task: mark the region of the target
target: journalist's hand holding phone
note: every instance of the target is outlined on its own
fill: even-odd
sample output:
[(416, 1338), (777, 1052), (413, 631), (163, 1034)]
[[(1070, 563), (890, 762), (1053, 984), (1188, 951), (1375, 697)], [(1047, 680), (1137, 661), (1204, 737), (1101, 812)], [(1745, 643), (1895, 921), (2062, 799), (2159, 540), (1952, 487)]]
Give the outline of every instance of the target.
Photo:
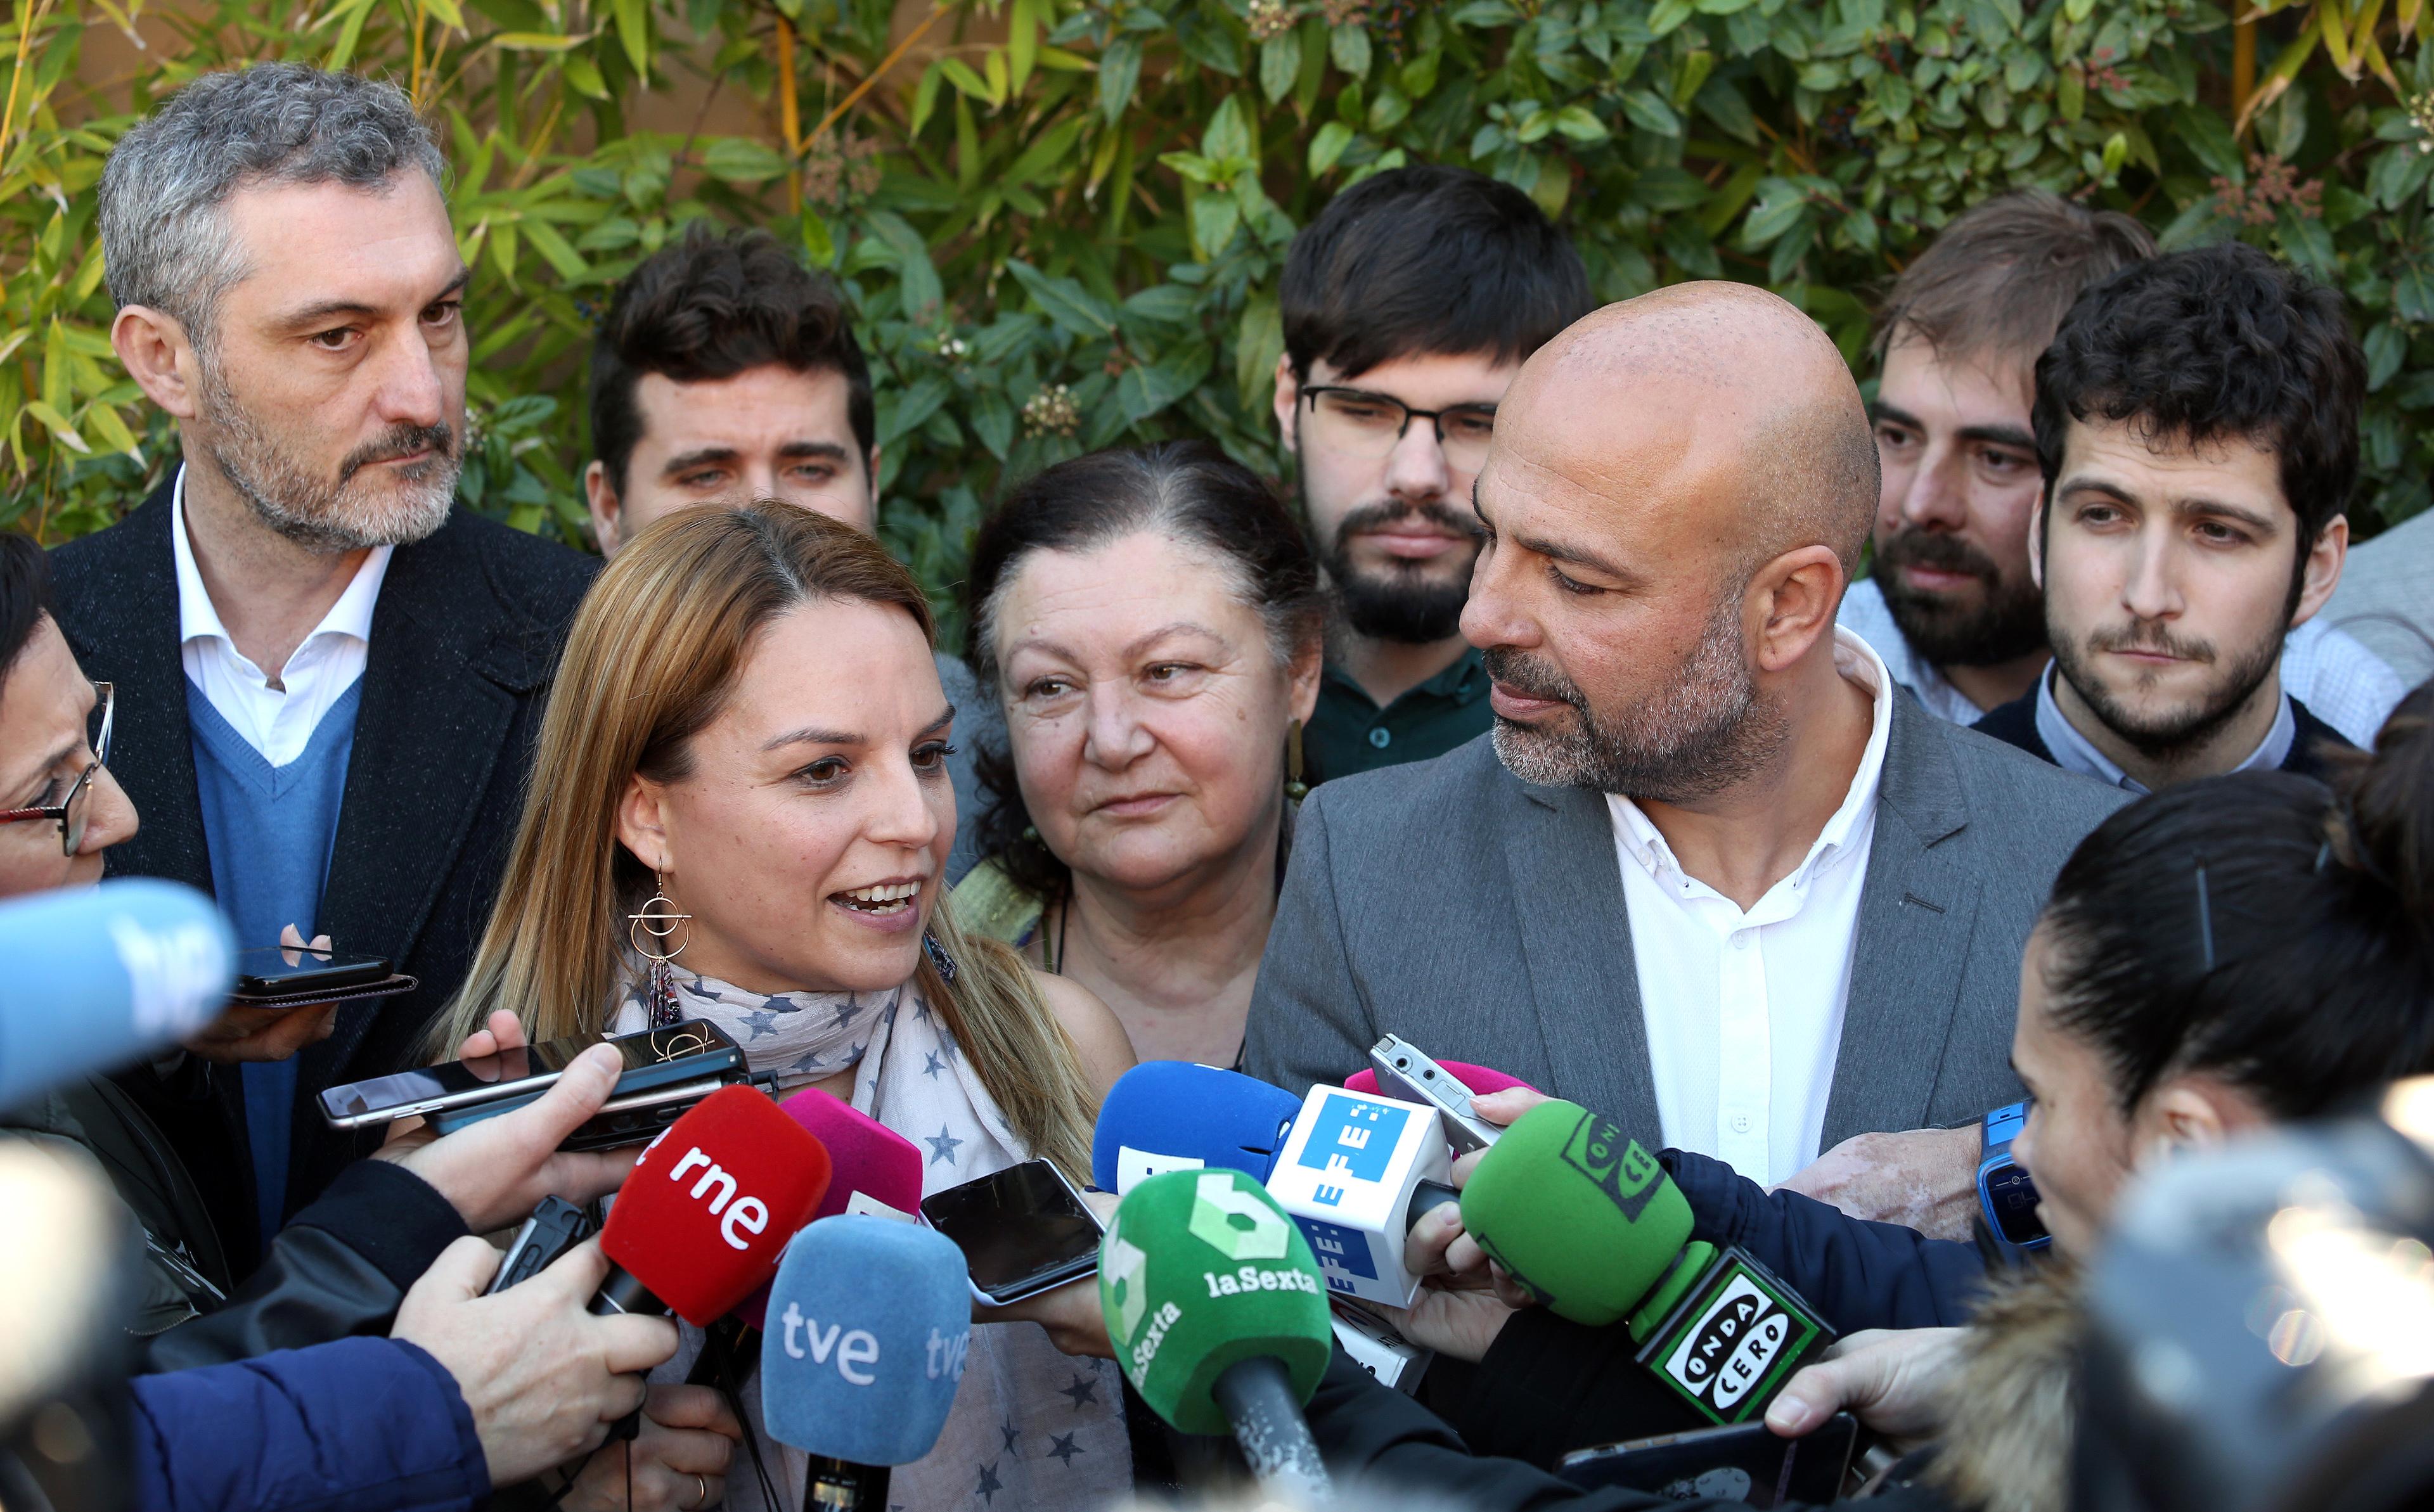
[[(264, 1007), (232, 1005), (183, 1045), (188, 1051), (204, 1060), (224, 1064), (283, 1061), (300, 1052), (302, 1048), (331, 1036), (339, 1004), (330, 1003)], [(332, 951), (332, 940), (326, 933), (307, 942), (294, 924), (283, 926), (280, 945), (294, 951)]]
[[(972, 1315), (975, 1323), (1039, 1322), (1057, 1350), (1073, 1356), (1114, 1357), (1094, 1272), (1083, 1278), (998, 1307), (975, 1300)], [(1114, 1214), (1118, 1200), (1114, 1194), (1092, 1191), (1079, 1194), (1102, 1225)]]
[[(625, 1063), (614, 1046), (595, 1045), (574, 1060), (541, 1096), (527, 1105), (438, 1138), (420, 1120), (402, 1120), (378, 1156), (413, 1170), (452, 1203), (476, 1234), (516, 1224), (545, 1197), (555, 1195), (579, 1205), (618, 1188), (642, 1147), (592, 1153), (560, 1151), (559, 1145), (608, 1101)], [(466, 1042), (468, 1055), (522, 1047), (524, 1036), (513, 1013), (493, 1012), (489, 1028)]]

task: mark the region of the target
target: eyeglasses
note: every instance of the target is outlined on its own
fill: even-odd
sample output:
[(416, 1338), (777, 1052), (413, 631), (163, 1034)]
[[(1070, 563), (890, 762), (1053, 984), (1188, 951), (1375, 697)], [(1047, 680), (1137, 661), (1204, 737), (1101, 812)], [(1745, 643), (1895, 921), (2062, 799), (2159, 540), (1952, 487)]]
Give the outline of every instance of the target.
[(1456, 405), (1440, 411), (1416, 410), (1388, 396), (1343, 386), (1322, 385), (1301, 389), (1311, 408), (1312, 436), (1328, 448), (1351, 456), (1380, 459), (1393, 451), (1414, 418), (1430, 420), (1449, 467), (1474, 474), (1483, 466), (1493, 432), (1496, 407), (1489, 404)]
[(91, 791), (94, 780), (107, 763), (114, 716), (114, 688), (111, 683), (100, 682), (94, 684), (97, 696), (94, 713), (98, 730), (89, 723), (88, 734), (94, 759), (84, 769), (60, 804), (0, 810), (0, 824), (38, 820), (51, 820), (59, 824), (64, 856), (74, 857), (80, 847), (91, 810)]

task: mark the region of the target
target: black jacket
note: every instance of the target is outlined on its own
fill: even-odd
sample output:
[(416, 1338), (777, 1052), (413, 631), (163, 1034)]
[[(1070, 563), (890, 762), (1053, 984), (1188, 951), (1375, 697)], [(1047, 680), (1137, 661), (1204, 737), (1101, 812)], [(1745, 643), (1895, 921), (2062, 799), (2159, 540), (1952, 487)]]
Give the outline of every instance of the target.
[[(2038, 732), (2036, 720), (2037, 693), (2033, 688), (2028, 694), (1987, 712), (1971, 728), (2014, 746), (2049, 763), (2060, 765)], [(2327, 778), (2327, 769), (2319, 753), (2326, 744), (2339, 749), (2351, 749), (2352, 743), (2336, 729), (2312, 714), (2299, 699), (2290, 699), (2295, 726), (2294, 739), (2280, 770), (2321, 780)]]
[(240, 1287), (231, 1273), (212, 1218), (176, 1151), (126, 1093), (106, 1078), (88, 1078), (69, 1083), (0, 1116), (0, 1132), (36, 1142), (73, 1145), (94, 1160), (133, 1217), (146, 1249), (131, 1330), (139, 1337), (141, 1368), (165, 1370), (225, 1363), (365, 1334), (386, 1334), (405, 1291), (448, 1245), (467, 1232), (455, 1208), (419, 1177), (395, 1164), (369, 1160), (349, 1167), (275, 1236), (267, 1255)]
[[(416, 994), (341, 1007), (331, 1038), (301, 1052), (284, 1214), (295, 1214), (372, 1143), (331, 1130), (317, 1113), (317, 1094), (331, 1086), (420, 1063), (425, 1028), (460, 984), (496, 894), (549, 685), (567, 627), (598, 562), (459, 509), (434, 536), (394, 552), (375, 608), (352, 754), (317, 925), (343, 950), (381, 955), (421, 981)], [(117, 710), (111, 769), (140, 815), (140, 833), (107, 853), (109, 874), (163, 876), (213, 891), (189, 731), (167, 486), (117, 525), (51, 553), (61, 626), (87, 676), (116, 684)], [(125, 1082), (185, 1158), (238, 1277), (253, 1269), (259, 1225), (238, 1077), (209, 1073), (187, 1096), (137, 1072)]]
[[(1475, 1448), (1419, 1403), (1379, 1383), (1339, 1349), (1305, 1416), (1332, 1479), (1423, 1496), (1430, 1505), (1458, 1506), (1473, 1512), (1533, 1512), (1559, 1507), (1571, 1512), (1744, 1512), (1749, 1504), (1705, 1498), (1678, 1500), (1620, 1488), (1586, 1491), (1532, 1465)], [(1942, 1512), (1949, 1504), (1921, 1487), (1904, 1487), (1889, 1490), (1866, 1504), (1906, 1512)], [(1784, 1503), (1787, 1512), (1798, 1512), (1798, 1504)]]

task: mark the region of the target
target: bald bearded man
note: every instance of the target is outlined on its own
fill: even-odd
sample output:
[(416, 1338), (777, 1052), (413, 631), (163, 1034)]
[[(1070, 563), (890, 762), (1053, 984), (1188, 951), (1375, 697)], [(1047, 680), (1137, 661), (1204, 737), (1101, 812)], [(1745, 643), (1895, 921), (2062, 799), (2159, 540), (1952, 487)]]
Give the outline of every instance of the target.
[(1833, 624), (1878, 501), (1877, 454), (1860, 394), (1833, 344), (1790, 303), (1745, 285), (1693, 282), (1604, 308), (1574, 325), (1529, 360), (1505, 398), (1474, 499), (1486, 536), (1461, 626), (1493, 678), (1494, 731), (1441, 758), (1326, 784), (1300, 809), (1288, 879), (1255, 991), (1246, 1048), (1249, 1070), (1294, 1092), (1361, 1070), (1369, 1045), (1390, 1031), (1440, 1058), (1488, 1064), (1616, 1118), (1638, 1140), (1715, 1156), (1760, 1182), (1783, 1182), (1855, 1134), (1969, 1122), (1891, 1163), (1847, 1152), (1795, 1183), (1868, 1214), (1965, 1222), (1976, 1117), (2022, 1095), (2008, 1063), (2022, 947), (2061, 862), (2122, 796), (1927, 715), (1864, 641)]

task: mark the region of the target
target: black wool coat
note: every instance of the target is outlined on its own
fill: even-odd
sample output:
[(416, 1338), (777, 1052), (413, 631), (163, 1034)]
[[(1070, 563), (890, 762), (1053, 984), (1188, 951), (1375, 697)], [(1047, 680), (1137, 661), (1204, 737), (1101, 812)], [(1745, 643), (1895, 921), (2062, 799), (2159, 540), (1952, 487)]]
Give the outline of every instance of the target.
[[(428, 539), (395, 550), (375, 607), (355, 736), (317, 926), (343, 951), (382, 955), (421, 983), (414, 994), (342, 1006), (331, 1037), (300, 1053), (284, 1215), (310, 1203), (345, 1165), (376, 1147), (377, 1138), (330, 1130), (317, 1108), (322, 1089), (421, 1063), (425, 1029), (461, 983), (490, 910), (520, 812), (538, 729), (566, 629), (599, 564), (596, 559), (459, 509)], [(50, 553), (61, 627), (86, 675), (114, 684), (117, 703), (111, 770), (138, 809), (140, 832), (107, 854), (108, 875), (162, 876), (214, 891), (194, 764), (172, 545), (170, 484), (119, 523)], [(167, 1084), (138, 1069), (121, 1079), (183, 1154), (238, 1277), (258, 1259), (256, 1198), (239, 1079), (232, 1068), (188, 1066)]]

